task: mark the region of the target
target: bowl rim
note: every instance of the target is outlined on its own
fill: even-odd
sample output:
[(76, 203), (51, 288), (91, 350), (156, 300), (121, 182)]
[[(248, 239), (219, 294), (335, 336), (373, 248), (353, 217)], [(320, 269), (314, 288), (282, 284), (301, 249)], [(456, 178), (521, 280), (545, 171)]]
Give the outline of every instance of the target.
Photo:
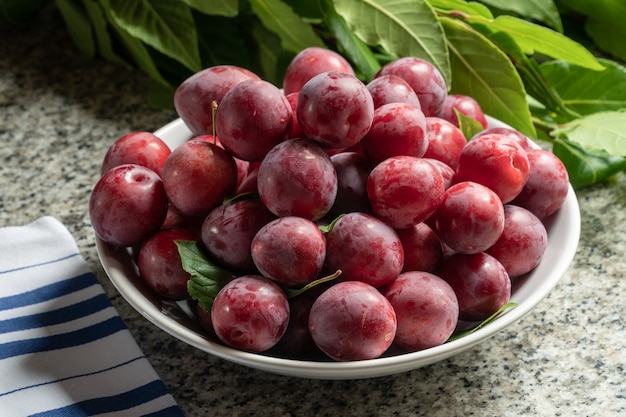
[[(342, 362), (286, 359), (265, 354), (240, 351), (209, 339), (198, 326), (194, 326), (184, 312), (191, 313), (183, 304), (163, 301), (151, 295), (140, 281), (131, 253), (128, 249), (115, 247), (95, 237), (97, 253), (102, 267), (115, 288), (132, 307), (151, 323), (177, 339), (222, 359), (252, 368), (276, 374), (313, 379), (356, 379), (380, 377), (407, 371), (435, 363), (465, 351), (495, 335), (525, 316), (550, 293), (567, 270), (575, 256), (580, 236), (580, 212), (575, 192), (570, 184), (564, 204), (559, 211), (545, 220), (548, 231), (548, 246), (541, 263), (528, 274), (515, 279), (511, 299), (517, 306), (502, 313), (496, 320), (461, 338), (425, 350), (361, 361)], [(177, 144), (172, 137), (180, 141), (193, 136), (179, 117), (154, 132), (173, 149)], [(487, 116), (489, 127), (510, 127), (496, 119)], [(541, 283), (537, 289), (528, 288), (529, 277), (535, 277)], [(558, 247), (550, 245), (551, 231), (558, 231)]]

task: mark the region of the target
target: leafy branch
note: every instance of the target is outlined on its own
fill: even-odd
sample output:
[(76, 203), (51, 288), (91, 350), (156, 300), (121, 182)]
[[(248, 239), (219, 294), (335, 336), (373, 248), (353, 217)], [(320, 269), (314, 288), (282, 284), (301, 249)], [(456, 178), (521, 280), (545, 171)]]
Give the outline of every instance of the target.
[[(64, 19), (68, 32), (85, 59), (90, 60), (100, 57), (126, 67), (138, 67), (153, 81), (147, 99), (157, 107), (171, 107), (174, 88), (194, 72), (213, 65), (230, 64), (249, 68), (280, 87), (286, 66), (294, 55), (307, 46), (324, 46), (340, 52), (351, 61), (362, 81), (369, 81), (386, 62), (401, 56), (415, 56), (429, 60), (441, 70), (452, 93), (471, 95), (479, 102), (484, 111), (535, 139), (549, 141), (555, 154), (565, 163), (573, 186), (582, 187), (600, 182), (624, 170), (626, 165), (626, 70), (619, 60), (626, 60), (626, 46), (621, 41), (626, 35), (626, 30), (619, 19), (626, 13), (626, 6), (613, 0), (584, 1), (537, 0), (524, 2), (496, 0), (188, 0), (55, 0), (55, 4)], [(45, 5), (45, 1), (2, 0), (0, 4), (0, 21), (21, 22)]]

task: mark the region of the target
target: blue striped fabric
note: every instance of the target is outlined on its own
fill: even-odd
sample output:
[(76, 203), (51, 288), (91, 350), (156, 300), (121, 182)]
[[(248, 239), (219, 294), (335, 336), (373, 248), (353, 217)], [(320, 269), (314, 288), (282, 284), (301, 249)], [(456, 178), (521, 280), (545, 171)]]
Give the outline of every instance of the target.
[(140, 349), (81, 256), (72, 236), (62, 224), (52, 217), (43, 217), (25, 226), (0, 228), (0, 416), (19, 417), (23, 416), (70, 417), (78, 416), (163, 417), (182, 417), (183, 413)]

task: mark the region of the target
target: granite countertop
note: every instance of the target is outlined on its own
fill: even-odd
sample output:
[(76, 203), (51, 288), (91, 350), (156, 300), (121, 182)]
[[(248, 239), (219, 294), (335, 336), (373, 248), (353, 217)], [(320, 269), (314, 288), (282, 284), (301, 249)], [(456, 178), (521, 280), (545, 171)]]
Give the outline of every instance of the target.
[(90, 192), (98, 177), (100, 161), (113, 140), (135, 129), (152, 131), (175, 118), (174, 110), (158, 111), (146, 104), (148, 81), (143, 74), (101, 61), (83, 65), (56, 15), (21, 30), (0, 28), (0, 226), (25, 224), (43, 215), (54, 215), (70, 229), (83, 255), (144, 352), (188, 416), (328, 416), (333, 415), (384, 416), (626, 416), (626, 276), (626, 177), (622, 174), (614, 181), (577, 191), (582, 220), (581, 239), (575, 259), (566, 274), (543, 302), (517, 323), (469, 351), (426, 367), (390, 377), (351, 381), (306, 380), (269, 374), (224, 361), (171, 338), (133, 310), (111, 285), (98, 260), (87, 208)]

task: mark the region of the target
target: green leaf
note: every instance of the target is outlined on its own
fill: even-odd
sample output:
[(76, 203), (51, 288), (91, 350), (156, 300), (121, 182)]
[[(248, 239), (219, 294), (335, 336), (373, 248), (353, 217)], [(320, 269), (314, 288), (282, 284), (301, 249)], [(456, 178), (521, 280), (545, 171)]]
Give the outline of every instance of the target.
[(235, 277), (229, 272), (211, 263), (205, 254), (201, 242), (195, 241), (175, 241), (181, 258), (183, 269), (191, 275), (191, 279), (188, 282), (187, 288), (190, 295), (205, 310), (210, 311), (212, 305), (216, 295), (223, 286), (232, 280)]
[(479, 0), (483, 3), (500, 10), (511, 12), (519, 16), (524, 18), (541, 22), (551, 27), (559, 32), (563, 32), (563, 27), (559, 11), (552, 0), (535, 0), (513, 1), (491, 0)]
[(277, 34), (281, 40), (283, 48), (289, 51), (296, 53), (307, 47), (314, 46), (324, 47), (325, 46), (321, 39), (314, 31), (311, 25), (306, 23), (286, 4), (279, 0), (250, 0), (250, 4), (254, 12), (267, 29)]
[(98, 52), (103, 58), (109, 61), (120, 64), (130, 69), (130, 64), (126, 62), (123, 58), (118, 55), (113, 46), (113, 42), (110, 34), (108, 30), (108, 23), (101, 5), (94, 0), (82, 0), (83, 5), (93, 26)]
[(564, 103), (582, 115), (605, 111), (618, 110), (626, 107), (626, 67), (612, 61), (601, 59), (600, 61), (606, 69), (602, 71), (595, 71), (562, 61), (548, 61), (540, 66), (541, 73), (556, 90), (562, 98)]
[(597, 47), (619, 59), (626, 60), (626, 45), (623, 40), (626, 39), (626, 28), (623, 24), (623, 16), (622, 14), (618, 25), (615, 24), (618, 22), (609, 22), (592, 19), (588, 20), (585, 24), (585, 29), (587, 33), (594, 41)]
[(234, 17), (238, 15), (239, 11), (239, 0), (183, 0), (187, 5), (203, 13), (211, 15), (217, 15), (227, 17)]
[(318, 1), (304, 0), (284, 0), (294, 11), (296, 13), (304, 18), (311, 20), (315, 20), (319, 21), (323, 18), (323, 14), (320, 5)]
[(133, 58), (138, 67), (152, 79), (166, 86), (170, 83), (164, 78), (155, 64), (154, 61), (145, 45), (142, 41), (130, 35), (128, 32), (118, 25), (117, 21), (112, 14), (112, 9), (111, 11), (109, 0), (99, 0), (102, 6), (108, 21), (115, 30), (124, 46), (128, 52)]
[(90, 61), (94, 59), (96, 52), (96, 44), (93, 35), (91, 23), (87, 15), (85, 10), (79, 0), (56, 0), (56, 5), (64, 20), (70, 36), (83, 57), (86, 61)]
[(466, 336), (475, 332), (481, 328), (492, 322), (502, 315), (504, 311), (515, 308), (519, 305), (514, 302), (508, 302), (501, 307), (494, 313), (482, 322), (476, 326), (468, 330), (453, 335), (446, 341), (448, 342), (456, 340)]
[(274, 33), (269, 30), (257, 20), (251, 23), (251, 30), (252, 40), (257, 47), (253, 48), (256, 60), (259, 67), (255, 72), (263, 74), (262, 78), (274, 83), (276, 85), (282, 85), (283, 74), (278, 73), (279, 64), (283, 51), (280, 38)]
[(195, 27), (191, 11), (187, 5), (179, 1), (163, 0), (137, 0), (133, 1), (119, 0), (107, 0), (110, 6), (111, 16), (116, 22), (117, 26), (132, 36), (144, 42), (170, 58), (177, 60), (193, 72), (199, 72), (202, 68), (198, 48), (198, 41)]
[(626, 27), (623, 22), (624, 17), (626, 14), (626, 3), (622, 0), (594, 0), (593, 2), (588, 0), (568, 0), (565, 4), (571, 9), (583, 15), (586, 19), (584, 26), (587, 33), (594, 41), (597, 46), (603, 50), (622, 60), (626, 60), (626, 45), (623, 40), (626, 39)]
[(484, 112), (510, 125), (528, 136), (535, 137), (535, 131), (526, 99), (525, 89), (515, 68), (507, 56), (484, 36), (464, 23), (443, 17), (441, 19), (449, 46), (452, 71), (452, 79), (451, 92), (470, 96), (477, 100)]
[(511, 16), (504, 15), (498, 17), (494, 20), (490, 20), (478, 17), (472, 17), (465, 20), (469, 23), (478, 25), (478, 29), (486, 29), (490, 31), (499, 31), (504, 32), (511, 36), (527, 55), (531, 55), (535, 53), (539, 53), (549, 57), (575, 63), (580, 66), (601, 71), (604, 68), (597, 60), (593, 54), (579, 43), (558, 32), (531, 22)]
[(553, 144), (553, 152), (564, 164), (568, 172), (570, 182), (575, 189), (579, 189), (608, 179), (620, 172), (626, 169), (626, 158), (609, 154), (604, 151), (588, 151), (579, 145), (566, 139), (556, 139)]
[(331, 274), (317, 279), (313, 281), (298, 289), (290, 288), (283, 287), (283, 291), (284, 290), (288, 298), (294, 298), (315, 287), (318, 285), (334, 280), (340, 276), (342, 272), (341, 270), (337, 270), (337, 271)]
[(324, 10), (325, 22), (337, 40), (338, 47), (349, 60), (354, 63), (357, 75), (360, 75), (366, 82), (374, 78), (381, 66), (370, 47), (363, 42), (350, 28), (346, 21), (337, 13), (332, 4), (332, 0), (321, 0)]
[(251, 64), (245, 37), (239, 19), (223, 17), (223, 16), (208, 15), (201, 13), (193, 12), (197, 34), (199, 51), (203, 68), (218, 65), (226, 64), (239, 66), (245, 68), (250, 68)]
[(333, 0), (337, 12), (343, 17), (358, 36), (367, 44), (373, 47), (380, 47), (388, 53), (397, 57), (412, 56), (424, 59), (435, 65), (440, 71), (449, 85), (451, 78), (450, 63), (443, 30), (434, 11), (425, 0)]
[(467, 141), (472, 138), (477, 134), (483, 130), (484, 130), (482, 124), (475, 119), (467, 116), (463, 114), (455, 108), (455, 111), (459, 125), (459, 128), (463, 134)]
[(440, 13), (448, 14), (451, 17), (460, 13), (466, 16), (481, 16), (490, 19), (494, 18), (491, 12), (487, 7), (480, 3), (474, 2), (468, 2), (464, 0), (428, 0), (429, 4)]
[(556, 137), (563, 136), (567, 137), (571, 141), (577, 143), (587, 150), (596, 151), (604, 151), (612, 155), (626, 156), (626, 108), (618, 111), (611, 111), (595, 113), (572, 121), (553, 130), (552, 135)]

